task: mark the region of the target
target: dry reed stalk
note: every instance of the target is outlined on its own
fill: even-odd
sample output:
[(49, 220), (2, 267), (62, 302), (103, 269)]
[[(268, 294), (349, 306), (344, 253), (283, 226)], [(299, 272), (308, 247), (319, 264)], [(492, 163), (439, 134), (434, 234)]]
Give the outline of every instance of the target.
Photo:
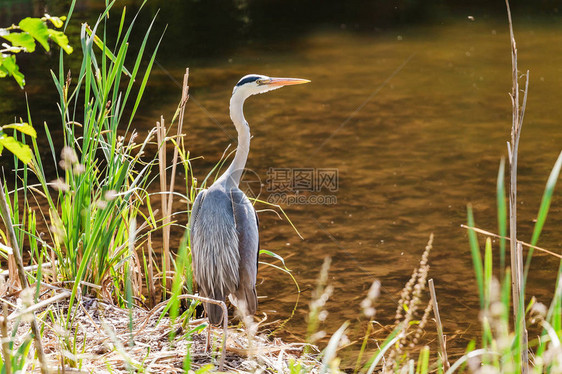
[(526, 80), (523, 100), (520, 105), (520, 93), (518, 79), (518, 63), (516, 42), (514, 36), (509, 0), (505, 0), (507, 11), (511, 45), (512, 73), (512, 91), (510, 95), (512, 104), (512, 117), (511, 140), (508, 144), (510, 167), (510, 192), (509, 196), (510, 216), (510, 252), (512, 275), (512, 286), (514, 319), (515, 327), (520, 329), (522, 338), (521, 347), (521, 355), (523, 363), (522, 373), (527, 374), (528, 355), (527, 344), (525, 337), (526, 331), (524, 313), (524, 296), (523, 292), (524, 286), (522, 246), (517, 244), (517, 174), (518, 148), (526, 105), (529, 79), (529, 71), (525, 72)]
[[(175, 179), (179, 153), (179, 141), (182, 135), (185, 110), (186, 103), (189, 98), (189, 88), (188, 84), (189, 72), (187, 68), (183, 81), (181, 101), (177, 111), (179, 115), (176, 138), (177, 142), (174, 148), (174, 153), (172, 159), (170, 183), (167, 186), (167, 162), (166, 157), (167, 131), (164, 119), (162, 115), (160, 122), (157, 122), (157, 133), (159, 149), (159, 160), (160, 184), (162, 207), (163, 229), (163, 265), (162, 270), (164, 274), (171, 269), (170, 232), (171, 217), (173, 205), (173, 195), (175, 184)], [(171, 287), (170, 281), (166, 280), (166, 290)]]
[(436, 295), (434, 283), (433, 279), (429, 279), (428, 283), (429, 285), (434, 314), (437, 328), (440, 354), (441, 356), (444, 369), (445, 372), (449, 370), (450, 366), (448, 359), (445, 336), (443, 333), (443, 329), (440, 317)]
[[(8, 286), (14, 289), (23, 289), (19, 278), (18, 275), (17, 265), (15, 261), (13, 253), (11, 255), (9, 252), (8, 257), (8, 277), (10, 285)], [(10, 240), (10, 238), (8, 238), (8, 243), (7, 243), (11, 248), (15, 248), (11, 245)]]
[[(4, 186), (0, 180), (0, 209), (4, 223), (8, 233), (13, 251), (13, 257), (16, 263), (18, 276), (23, 288), (28, 288), (29, 284), (26, 276), (20, 251), (18, 245), (17, 240), (11, 218), (10, 210), (4, 192)], [(47, 365), (41, 339), (41, 333), (34, 313), (32, 313), (33, 318), (31, 325), (35, 346), (40, 363), (41, 371), (42, 374), (47, 374), (48, 372)]]
[[(189, 97), (189, 88), (188, 84), (189, 72), (189, 67), (184, 75), (182, 90), (182, 96), (179, 108), (179, 117), (177, 129), (177, 138), (176, 136), (177, 143), (174, 148), (174, 152), (172, 160), (172, 170), (170, 183), (169, 190), (167, 211), (170, 215), (172, 211), (173, 196), (175, 181), (175, 176), (177, 167), (179, 151), (180, 138), (183, 143), (182, 133), (185, 109), (186, 104)], [(169, 236), (169, 229), (168, 234)]]
[[(161, 121), (156, 123), (157, 129), (157, 138), (159, 150), (159, 163), (160, 183), (161, 199), (163, 223), (162, 234), (163, 238), (162, 263), (162, 272), (165, 273), (171, 269), (170, 247), (169, 242), (170, 234), (170, 215), (167, 209), (168, 205), (166, 195), (167, 190), (166, 155), (166, 146), (167, 140), (164, 116), (161, 116)], [(171, 285), (170, 281), (166, 279), (165, 282), (165, 289), (169, 289)], [(163, 290), (163, 298), (166, 294), (165, 290)]]
[(155, 304), (156, 291), (154, 283), (154, 277), (153, 262), (152, 264), (153, 259), (152, 252), (153, 254), (152, 242), (151, 231), (148, 234), (148, 242), (147, 246), (148, 250), (147, 280), (147, 284), (151, 306), (154, 306)]

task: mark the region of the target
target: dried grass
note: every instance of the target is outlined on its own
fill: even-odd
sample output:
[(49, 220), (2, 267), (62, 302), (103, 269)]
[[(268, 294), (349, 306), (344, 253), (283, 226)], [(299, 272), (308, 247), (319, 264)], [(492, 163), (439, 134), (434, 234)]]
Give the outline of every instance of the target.
[[(210, 364), (218, 367), (222, 340), (222, 329), (211, 329), (211, 350), (206, 350), (207, 331), (203, 330), (198, 333), (190, 334), (192, 330), (206, 323), (205, 319), (193, 320), (184, 326), (177, 320), (173, 325), (167, 317), (158, 321), (159, 313), (137, 307), (132, 310), (134, 323), (132, 340), (129, 327), (129, 311), (85, 295), (76, 306), (75, 318), (69, 331), (61, 326), (69, 305), (66, 300), (51, 304), (38, 313), (38, 322), (43, 324), (44, 331), (42, 338), (46, 361), (50, 372), (117, 373), (129, 373), (129, 370), (162, 373), (183, 373), (184, 358), (189, 350), (191, 361), (191, 369), (196, 370)], [(289, 372), (293, 361), (309, 368), (311, 373), (319, 372), (320, 364), (312, 355), (303, 355), (305, 343), (297, 343), (287, 344), (277, 337), (272, 339), (263, 334), (249, 334), (243, 329), (230, 327), (228, 333), (224, 370), (230, 372)], [(17, 346), (30, 337), (30, 324), (21, 322), (15, 337)], [(68, 342), (76, 347), (76, 352), (69, 351)], [(11, 321), (8, 325), (9, 332), (17, 325)], [(173, 340), (169, 341), (170, 331), (176, 332)], [(18, 300), (10, 300), (11, 304), (16, 305)], [(8, 312), (15, 312), (12, 306)], [(64, 369), (60, 363), (65, 362)]]

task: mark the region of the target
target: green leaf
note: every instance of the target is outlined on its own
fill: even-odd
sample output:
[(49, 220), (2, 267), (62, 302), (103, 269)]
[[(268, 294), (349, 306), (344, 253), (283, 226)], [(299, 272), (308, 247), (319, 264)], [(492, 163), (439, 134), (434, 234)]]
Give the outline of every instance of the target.
[(43, 46), (46, 51), (50, 50), (48, 43), (48, 39), (49, 35), (47, 26), (45, 24), (41, 19), (37, 18), (32, 18), (28, 17), (20, 21), (19, 26), (22, 30), (30, 34), (34, 38)]
[(19, 71), (19, 67), (16, 63), (16, 58), (13, 54), (12, 56), (4, 57), (0, 62), (1, 64), (0, 69), (7, 75), (13, 76), (16, 81), (22, 89), (24, 87), (25, 83), (24, 75)]
[(282, 263), (285, 268), (285, 269), (289, 270), (286, 266), (285, 262), (283, 258), (277, 254), (268, 250), (262, 249), (261, 249), (259, 253), (260, 254), (265, 254), (275, 258), (282, 262)]
[(14, 138), (3, 134), (0, 138), (0, 145), (4, 147), (14, 154), (16, 157), (26, 164), (28, 164), (32, 159), (32, 152), (29, 146), (21, 143)]
[(15, 123), (11, 124), (2, 126), (2, 129), (10, 129), (8, 128), (14, 129), (20, 132), (35, 138), (37, 137), (37, 134), (35, 130), (32, 126), (27, 123)]
[(67, 54), (71, 54), (73, 52), (73, 48), (69, 45), (69, 42), (67, 37), (63, 32), (55, 30), (49, 29), (48, 28), (48, 33), (50, 38), (62, 48)]
[(10, 33), (1, 37), (11, 42), (13, 46), (22, 47), (27, 52), (34, 52), (36, 46), (35, 42), (33, 38), (29, 33), (25, 32), (21, 32), (17, 33)]
[(59, 28), (60, 28), (64, 25), (63, 21), (67, 19), (66, 18), (65, 16), (59, 17), (53, 17), (46, 13), (44, 18), (52, 23), (54, 27)]

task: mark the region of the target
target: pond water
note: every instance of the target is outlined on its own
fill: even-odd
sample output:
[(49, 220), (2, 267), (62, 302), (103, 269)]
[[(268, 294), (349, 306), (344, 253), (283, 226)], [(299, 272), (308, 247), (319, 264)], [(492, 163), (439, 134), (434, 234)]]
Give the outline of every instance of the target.
[[(303, 191), (298, 202), (280, 204), (304, 238), (300, 239), (288, 222), (260, 204), (261, 246), (283, 257), (302, 289), (298, 306), (296, 288), (288, 276), (272, 268), (261, 265), (258, 276), (259, 313), (267, 313), (269, 321), (291, 318), (283, 328), (282, 335), (302, 339), (305, 333), (308, 303), (324, 258), (332, 257), (329, 279), (335, 291), (326, 305), (329, 315), (322, 328), (331, 334), (346, 320), (352, 321), (350, 339), (361, 338), (367, 322), (359, 306), (374, 279), (381, 281), (383, 290), (377, 302), (377, 320), (384, 325), (392, 322), (401, 290), (417, 265), (431, 232), (435, 235), (428, 276), (434, 279), (444, 327), (452, 353), (460, 353), (479, 330), (477, 292), (466, 232), (459, 226), (466, 221), (466, 204), (473, 204), (477, 225), (496, 232), (495, 185), (500, 158), (506, 156), (511, 122), (511, 63), (507, 24), (503, 18), (485, 17), (469, 20), (465, 14), (431, 25), (399, 25), (383, 31), (354, 32), (347, 25), (310, 29), (288, 38), (262, 38), (246, 44), (230, 43), (224, 53), (195, 59), (192, 52), (179, 50), (159, 59), (145, 103), (134, 127), (145, 134), (161, 114), (171, 120), (181, 91), (177, 86), (186, 67), (190, 67), (190, 99), (186, 109), (185, 140), (193, 158), (193, 173), (202, 181), (229, 145), (236, 146), (236, 133), (227, 113), (232, 86), (246, 73), (309, 78), (312, 83), (249, 98), (244, 109), (253, 135), (246, 182), (262, 182), (248, 187), (263, 200), (275, 198), (271, 189), (286, 181), (287, 168), (305, 184), (307, 176), (337, 176), (337, 186), (328, 178), (320, 191)], [(547, 19), (527, 17), (521, 23), (515, 18), (520, 68), (530, 70), (529, 99), (520, 147), (519, 178), (519, 237), (528, 242), (548, 174), (562, 148), (560, 89), (562, 82), (562, 25)], [(528, 292), (547, 304), (553, 291), (559, 260), (536, 252), (530, 274)], [(43, 82), (27, 86), (36, 123), (56, 119), (53, 93), (45, 74)], [(559, 187), (540, 244), (560, 254), (562, 245), (562, 201)], [(23, 114), (22, 95), (2, 81), (1, 119)], [(431, 321), (427, 328), (429, 341), (435, 338)], [(173, 43), (181, 34), (174, 33), (163, 42)], [(283, 190), (293, 197), (290, 185)]]

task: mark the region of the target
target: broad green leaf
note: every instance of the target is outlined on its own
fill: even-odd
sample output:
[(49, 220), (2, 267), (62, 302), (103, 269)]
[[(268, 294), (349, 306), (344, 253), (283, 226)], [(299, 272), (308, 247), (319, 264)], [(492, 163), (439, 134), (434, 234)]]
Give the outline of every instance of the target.
[(28, 164), (32, 159), (32, 151), (28, 145), (23, 144), (12, 137), (4, 135), (0, 136), (0, 145), (4, 147), (14, 154), (16, 157), (26, 164)]
[(16, 59), (14, 55), (11, 56), (5, 57), (0, 61), (1, 65), (0, 70), (3, 70), (7, 75), (13, 76), (16, 81), (22, 89), (25, 83), (24, 75), (19, 71), (19, 67), (16, 63)]
[(34, 38), (43, 46), (46, 51), (50, 50), (48, 43), (48, 39), (49, 35), (47, 26), (45, 24), (41, 19), (37, 18), (32, 18), (28, 17), (20, 21), (19, 26), (22, 30), (30, 34)]
[(3, 78), (9, 75), (6, 69), (2, 66), (4, 61), (6, 57), (10, 57), (1, 53), (0, 54), (0, 78)]
[(15, 123), (11, 124), (2, 126), (2, 129), (10, 129), (8, 128), (14, 129), (20, 132), (35, 138), (37, 137), (37, 134), (35, 130), (32, 126), (27, 123)]
[(69, 42), (67, 37), (63, 32), (55, 30), (49, 29), (48, 28), (49, 37), (63, 49), (67, 54), (71, 54), (73, 52), (73, 48), (69, 45)]
[(34, 52), (36, 45), (34, 40), (32, 36), (25, 32), (20, 32), (16, 33), (10, 33), (1, 37), (11, 42), (13, 46), (22, 47), (25, 51), (30, 52)]
[(52, 23), (54, 27), (59, 28), (60, 28), (64, 25), (63, 21), (67, 19), (66, 18), (65, 16), (59, 17), (53, 17), (46, 13), (44, 18)]

